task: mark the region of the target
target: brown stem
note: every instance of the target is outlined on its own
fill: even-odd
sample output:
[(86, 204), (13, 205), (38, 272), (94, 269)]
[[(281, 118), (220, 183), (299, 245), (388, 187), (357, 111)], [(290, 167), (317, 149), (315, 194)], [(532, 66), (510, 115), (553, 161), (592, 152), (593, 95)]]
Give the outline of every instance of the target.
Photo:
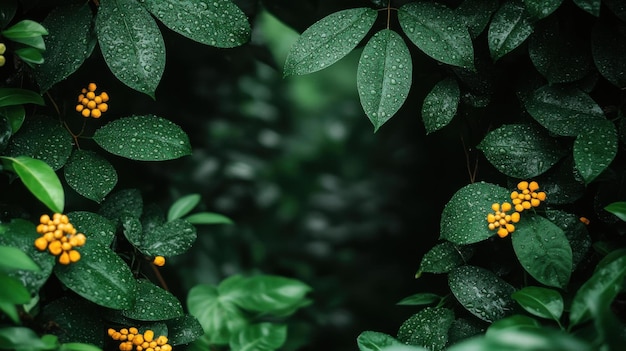
[(169, 289), (166, 283), (161, 274), (154, 264), (150, 263), (150, 265), (160, 284), (164, 290), (169, 291)]

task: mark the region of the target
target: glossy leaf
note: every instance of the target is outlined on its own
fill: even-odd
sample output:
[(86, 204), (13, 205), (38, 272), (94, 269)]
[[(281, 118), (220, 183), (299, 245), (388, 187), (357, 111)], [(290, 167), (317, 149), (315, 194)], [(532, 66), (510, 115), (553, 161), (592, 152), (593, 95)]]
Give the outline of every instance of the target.
[(29, 47), (21, 48), (15, 50), (15, 54), (23, 61), (31, 67), (35, 67), (35, 66), (43, 63), (44, 59), (41, 51), (37, 49)]
[(467, 27), (472, 38), (475, 38), (483, 32), (490, 20), (492, 15), (498, 8), (499, 4), (497, 0), (464, 0), (455, 10), (458, 17)]
[(605, 210), (613, 214), (622, 220), (626, 222), (626, 202), (622, 201), (618, 202), (614, 202), (604, 207), (604, 211)]
[(7, 38), (16, 41), (16, 39), (32, 37), (44, 35), (48, 34), (47, 29), (37, 22), (32, 20), (21, 20), (13, 25), (6, 29), (2, 30), (2, 35)]
[(93, 151), (75, 149), (64, 168), (64, 175), (68, 185), (81, 195), (98, 203), (102, 201), (105, 197), (115, 186), (118, 180), (117, 173), (109, 161)]
[(487, 337), (503, 330), (533, 329), (541, 327), (541, 324), (535, 319), (525, 315), (515, 314), (510, 316), (509, 316), (493, 322), (487, 329), (486, 333)]
[(407, 319), (400, 327), (397, 334), (398, 340), (406, 344), (420, 346), (424, 347), (429, 350), (436, 351), (443, 350), (448, 340), (448, 331), (454, 319), (454, 314), (452, 310), (447, 308), (433, 307), (427, 307)]
[(398, 19), (402, 29), (408, 38), (422, 51), (429, 56), (438, 61), (451, 65), (470, 69), (474, 69), (474, 52), (471, 37), (460, 15), (444, 5), (432, 2), (413, 2), (404, 5), (398, 9)]
[(448, 77), (436, 84), (426, 96), (423, 103), (421, 112), (423, 121), (426, 129), (426, 133), (429, 134), (442, 128), (449, 124), (456, 114), (460, 98), (460, 90), (457, 82), (454, 78)]
[(168, 338), (169, 339), (168, 343), (173, 346), (188, 344), (196, 340), (204, 334), (202, 327), (198, 321), (194, 316), (187, 314), (171, 319), (166, 320), (165, 322), (167, 326)]
[(541, 19), (546, 17), (553, 13), (561, 4), (564, 0), (524, 0), (525, 6), (528, 12), (533, 18), (537, 19)]
[(626, 87), (626, 64), (623, 59), (626, 54), (626, 34), (623, 33), (626, 29), (626, 25), (620, 23), (619, 27), (611, 25), (599, 20), (592, 30), (591, 35), (591, 42), (592, 54), (595, 65), (602, 76), (617, 87), (622, 88)]
[(522, 4), (515, 2), (504, 2), (494, 15), (489, 26), (488, 35), (488, 44), (492, 59), (497, 61), (523, 43), (533, 31), (533, 27), (530, 17), (525, 8)]
[(157, 24), (148, 11), (137, 0), (111, 0), (102, 2), (98, 9), (95, 26), (100, 48), (106, 62), (112, 73), (123, 83), (131, 88), (155, 98), (155, 92), (165, 68), (165, 45)]
[(15, 305), (27, 304), (31, 298), (29, 291), (24, 287), (20, 281), (1, 272), (0, 273), (0, 286), (3, 286), (0, 290), (0, 309), (12, 319), (14, 323), (19, 323), (20, 319)]
[(152, 115), (126, 117), (115, 120), (100, 128), (94, 133), (94, 139), (100, 147), (113, 154), (135, 160), (146, 161), (159, 161), (175, 159), (191, 154), (191, 148), (188, 136), (179, 126), (166, 119)]
[(143, 214), (143, 201), (142, 196), (139, 190), (134, 188), (130, 189), (124, 189), (111, 193), (102, 203), (98, 212), (101, 215), (117, 223), (121, 217), (129, 215), (133, 217), (138, 218)]
[(442, 299), (439, 295), (431, 293), (418, 293), (407, 297), (398, 302), (397, 305), (427, 305), (432, 304), (441, 300)]
[(166, 223), (161, 226), (144, 231), (141, 245), (136, 247), (143, 253), (150, 256), (163, 256), (167, 257), (181, 254), (188, 250), (196, 240), (197, 236), (195, 227), (190, 223), (183, 219), (178, 219)]
[(448, 241), (444, 241), (434, 246), (428, 251), (424, 255), (421, 260), (418, 275), (422, 272), (433, 273), (446, 273), (456, 267), (466, 264), (466, 260), (472, 256), (472, 250), (466, 247), (459, 247)]
[(390, 29), (383, 29), (375, 34), (368, 42), (363, 50), (358, 64), (357, 75), (357, 86), (361, 104), (366, 114), (374, 126), (375, 132), (398, 111), (407, 98), (412, 82), (412, 60), (408, 49), (401, 36)]
[(15, 134), (21, 127), (25, 119), (25, 111), (24, 106), (20, 105), (13, 105), (0, 108), (0, 115), (3, 115), (8, 121), (10, 125), (12, 133)]
[(580, 8), (596, 17), (598, 17), (600, 13), (601, 1), (602, 0), (573, 0), (574, 3)]
[(25, 327), (19, 327), (7, 326), (0, 329), (0, 349), (11, 350), (27, 350), (32, 349), (39, 350), (43, 350), (47, 349), (48, 345), (46, 345), (32, 329)]
[(448, 284), (451, 291), (459, 302), (471, 313), (477, 317), (487, 322), (492, 322), (505, 317), (510, 314), (513, 309), (514, 303), (510, 296), (516, 290), (513, 286), (498, 277), (492, 272), (480, 267), (467, 265), (453, 269), (448, 276)]
[(84, 211), (74, 211), (67, 214), (71, 222), (77, 230), (78, 232), (83, 233), (87, 236), (88, 240), (96, 240), (105, 245), (109, 245), (114, 241), (116, 229), (113, 222), (102, 216), (95, 213)]
[(564, 309), (564, 303), (562, 297), (558, 291), (541, 287), (527, 286), (512, 294), (512, 298), (516, 301), (528, 312), (536, 316), (556, 320), (554, 321), (559, 321)]
[(177, 199), (170, 207), (167, 216), (167, 221), (170, 221), (184, 217), (186, 215), (198, 205), (202, 197), (198, 194), (190, 194)]
[(482, 241), (487, 239), (496, 233), (488, 229), (487, 216), (491, 211), (491, 205), (495, 202), (500, 202), (509, 198), (510, 193), (507, 189), (491, 184), (483, 182), (479, 182), (467, 185), (457, 191), (445, 206), (441, 216), (440, 227), (440, 239), (447, 240), (455, 244), (462, 245), (470, 244)]
[(0, 107), (11, 106), (16, 105), (27, 104), (31, 104), (44, 105), (44, 101), (42, 96), (30, 90), (17, 88), (0, 88)]
[(566, 155), (567, 150), (560, 145), (557, 140), (544, 131), (532, 125), (514, 124), (516, 125), (504, 125), (490, 132), (480, 143), (477, 148), (482, 151), (489, 162), (501, 172), (509, 176), (521, 179), (533, 178), (544, 173), (553, 166)]
[(448, 336), (449, 338), (448, 344), (451, 345), (455, 344), (460, 341), (474, 336), (480, 334), (484, 333), (484, 329), (483, 322), (476, 319), (457, 318), (450, 327)]
[(143, 227), (141, 221), (137, 218), (130, 215), (127, 215), (120, 218), (120, 221), (123, 229), (123, 233), (126, 238), (133, 246), (137, 248), (142, 246), (144, 239)]
[(231, 224), (233, 223), (231, 219), (223, 215), (217, 213), (207, 212), (198, 212), (200, 213), (195, 213), (185, 217), (185, 220), (195, 225), (208, 224)]
[(229, 343), (230, 349), (233, 351), (271, 351), (276, 350), (283, 346), (287, 338), (287, 326), (283, 324), (276, 324), (268, 322), (263, 322), (261, 323), (251, 324), (232, 336)]
[(41, 268), (25, 253), (20, 249), (16, 247), (6, 246), (0, 246), (0, 270), (15, 270), (17, 269), (37, 272), (41, 272)]
[(73, 342), (88, 343), (96, 345), (102, 349), (103, 345), (102, 331), (105, 330), (105, 322), (102, 315), (102, 311), (99, 306), (81, 298), (72, 298), (64, 296), (45, 305), (38, 319), (46, 323), (53, 322), (59, 327), (51, 329), (50, 333), (58, 336), (60, 342), (65, 343)]
[(387, 347), (395, 345), (401, 345), (403, 344), (391, 336), (387, 334), (379, 332), (371, 331), (365, 331), (361, 332), (357, 338), (357, 344), (360, 351), (378, 351), (385, 350)]
[(9, 161), (14, 171), (20, 178), (28, 190), (41, 202), (54, 212), (62, 213), (64, 208), (65, 198), (62, 185), (56, 174), (50, 166), (44, 162), (27, 156), (20, 156), (13, 158), (0, 156), (2, 158)]
[(305, 30), (290, 49), (284, 67), (284, 75), (302, 75), (312, 73), (328, 67), (351, 52), (367, 34), (372, 27), (377, 17), (377, 12), (369, 8), (363, 7), (343, 10), (331, 14), (318, 21)]
[(545, 217), (562, 229), (570, 244), (572, 251), (572, 262), (573, 264), (572, 271), (574, 271), (577, 265), (585, 259), (591, 246), (591, 240), (587, 226), (580, 221), (580, 217), (560, 210), (546, 210)]
[(182, 306), (177, 298), (169, 292), (155, 285), (151, 282), (145, 279), (138, 279), (136, 282), (136, 301), (132, 308), (123, 310), (121, 312), (123, 316), (132, 319), (142, 321), (157, 321), (180, 317), (184, 315)]
[(607, 169), (617, 155), (618, 143), (617, 132), (613, 123), (607, 120), (599, 120), (589, 124), (587, 129), (579, 135), (574, 142), (573, 151), (574, 159), (576, 167), (586, 184), (589, 184)]
[(200, 2), (189, 0), (182, 1), (178, 0), (146, 0), (142, 4), (168, 28), (186, 37), (204, 44), (224, 48), (230, 48), (242, 45), (249, 40), (251, 29), (246, 16), (231, 0), (224, 0)]
[(61, 168), (67, 161), (71, 154), (73, 146), (73, 140), (69, 133), (57, 122), (50, 118), (34, 118), (26, 121), (19, 132), (13, 136), (6, 151), (6, 155), (11, 156), (28, 156), (46, 162), (55, 171)]

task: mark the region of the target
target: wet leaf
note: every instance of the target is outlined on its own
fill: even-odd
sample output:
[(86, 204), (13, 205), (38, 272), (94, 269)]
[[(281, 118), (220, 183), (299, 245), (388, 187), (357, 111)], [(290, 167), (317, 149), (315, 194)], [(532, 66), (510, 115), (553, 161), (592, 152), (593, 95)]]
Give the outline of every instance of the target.
[(113, 154), (135, 160), (146, 161), (159, 161), (175, 159), (191, 154), (191, 148), (188, 136), (179, 126), (166, 119), (152, 115), (126, 117), (115, 120), (100, 128), (96, 131), (93, 138), (100, 147)]
[(437, 83), (427, 95), (424, 100), (421, 112), (423, 121), (426, 129), (426, 133), (429, 134), (440, 129), (449, 124), (456, 114), (460, 98), (460, 90), (456, 79), (449, 77)]
[(183, 310), (182, 306), (177, 298), (169, 292), (155, 285), (151, 282), (145, 279), (137, 279), (136, 284), (136, 301), (132, 308), (123, 310), (121, 312), (123, 316), (132, 319), (142, 321), (160, 321), (183, 316)]
[(161, 79), (165, 65), (165, 45), (157, 24), (148, 11), (137, 0), (109, 0), (101, 3), (98, 9), (95, 26), (100, 48), (106, 62), (112, 73), (123, 83), (131, 88), (155, 98), (155, 91)]
[(419, 272), (436, 273), (446, 273), (458, 266), (466, 264), (466, 260), (470, 258), (473, 252), (470, 248), (466, 247), (457, 246), (448, 241), (444, 241), (431, 248), (423, 257), (420, 264)]
[(587, 255), (591, 246), (591, 240), (586, 225), (581, 222), (578, 216), (559, 210), (546, 210), (546, 218), (563, 230), (570, 244), (572, 251), (572, 271), (574, 271), (576, 267)]
[(93, 151), (76, 149), (72, 154), (64, 168), (64, 175), (68, 185), (81, 195), (98, 203), (102, 201), (105, 197), (115, 186), (117, 182), (117, 173), (111, 164), (104, 158)]
[(541, 287), (527, 286), (512, 294), (512, 298), (516, 301), (528, 312), (536, 316), (549, 319), (552, 319), (558, 322), (564, 310), (564, 303), (562, 297), (558, 291)]
[(249, 350), (262, 351), (272, 351), (281, 348), (287, 339), (287, 326), (283, 324), (278, 324), (267, 322), (262, 322), (260, 323), (250, 324), (239, 332), (231, 336), (229, 344), (231, 351), (245, 351)]
[(398, 340), (387, 334), (379, 332), (371, 331), (365, 331), (361, 332), (357, 338), (357, 344), (360, 351), (381, 351), (386, 349), (387, 347), (395, 345), (403, 345)]
[(284, 75), (303, 75), (318, 71), (331, 65), (348, 54), (356, 47), (369, 31), (376, 20), (377, 12), (372, 9), (363, 7), (344, 10), (333, 13), (316, 22), (304, 31), (291, 48), (286, 59), (284, 70)]
[(357, 75), (357, 86), (362, 107), (374, 126), (375, 131), (393, 116), (400, 109), (407, 97), (412, 83), (412, 61), (409, 51), (400, 35), (390, 29), (383, 29), (375, 34), (368, 42), (363, 50), (358, 64)]
[(242, 45), (250, 39), (250, 25), (245, 14), (230, 0), (207, 1), (177, 0), (144, 0), (143, 4), (151, 13), (170, 29), (188, 38), (207, 45), (223, 48), (230, 48)]
[(124, 189), (111, 193), (102, 203), (98, 212), (101, 215), (113, 221), (117, 224), (121, 217), (129, 215), (133, 217), (138, 218), (143, 214), (143, 200), (140, 191), (137, 189), (132, 188), (130, 189)]
[(187, 314), (183, 316), (171, 319), (165, 321), (168, 329), (168, 343), (173, 346), (188, 344), (196, 340), (204, 334), (202, 327), (199, 322), (194, 316)]
[(436, 351), (443, 350), (448, 340), (448, 331), (454, 320), (454, 314), (452, 310), (447, 308), (426, 307), (406, 320), (400, 327), (397, 335), (399, 341), (411, 345), (422, 346), (429, 350)]
[(431, 293), (418, 293), (407, 297), (398, 302), (397, 305), (427, 305), (432, 304), (441, 300), (443, 298), (438, 295)]
[(189, 194), (178, 199), (171, 205), (168, 211), (167, 221), (170, 221), (181, 218), (187, 214), (197, 206), (201, 200), (201, 196), (198, 194)]
[(78, 232), (85, 234), (88, 240), (96, 240), (105, 245), (110, 245), (114, 239), (116, 230), (114, 223), (108, 219), (95, 213), (84, 211), (75, 211), (67, 214), (70, 220)]
[(457, 318), (452, 324), (449, 329), (449, 344), (451, 345), (455, 344), (460, 341), (482, 333), (484, 332), (484, 327), (479, 323), (477, 319), (470, 320), (463, 318)]
[(591, 31), (591, 42), (592, 54), (595, 65), (602, 76), (620, 89), (626, 87), (626, 62), (622, 59), (626, 54), (626, 34), (625, 36), (626, 26), (622, 24), (613, 26), (602, 21), (598, 21)]
[(143, 253), (150, 256), (163, 256), (168, 257), (178, 255), (183, 253), (189, 249), (195, 241), (197, 236), (195, 227), (190, 223), (183, 219), (179, 219), (165, 223), (158, 227), (153, 228), (144, 231), (141, 245), (136, 247)]
[(602, 0), (573, 0), (574, 3), (580, 8), (596, 17), (598, 17), (600, 13), (601, 1)]
[(62, 343), (75, 342), (89, 343), (103, 348), (103, 342), (102, 331), (105, 330), (105, 323), (102, 317), (102, 311), (98, 306), (81, 298), (76, 298), (62, 297), (45, 305), (39, 319), (40, 323), (45, 325), (51, 322), (59, 326), (51, 329), (50, 333), (57, 336)]
[(413, 2), (404, 5), (398, 9), (398, 19), (402, 29), (408, 38), (422, 51), (429, 56), (438, 61), (451, 65), (474, 70), (474, 52), (471, 37), (462, 17), (454, 11), (444, 5), (431, 2)]
[(0, 156), (0, 159), (7, 160), (12, 168), (22, 181), (28, 190), (41, 202), (54, 212), (62, 213), (64, 208), (65, 200), (62, 184), (54, 171), (47, 163), (27, 156), (20, 156), (13, 158)]
[(524, 3), (528, 12), (533, 18), (537, 19), (541, 19), (546, 17), (553, 13), (561, 4), (564, 0), (524, 0)]
[(589, 184), (608, 168), (616, 156), (618, 147), (617, 132), (613, 123), (607, 120), (597, 120), (587, 126), (586, 130), (579, 135), (574, 142), (573, 151), (574, 159), (576, 167), (586, 184)]
[(27, 120), (18, 133), (13, 136), (7, 148), (5, 154), (9, 156), (28, 156), (46, 162), (55, 171), (61, 168), (66, 162), (70, 156), (73, 146), (73, 141), (70, 135), (59, 123), (54, 121), (50, 118), (33, 118)]
[(490, 132), (480, 143), (477, 148), (482, 151), (491, 164), (502, 173), (515, 178), (523, 179), (532, 178), (542, 174), (553, 166), (566, 155), (567, 150), (560, 145), (557, 140), (551, 137), (544, 131), (531, 125), (520, 125), (505, 125)]
[(497, 9), (499, 4), (497, 0), (464, 0), (455, 10), (458, 17), (467, 27), (472, 38), (475, 38), (483, 32), (492, 16)]
[(513, 286), (498, 277), (490, 271), (479, 267), (466, 265), (453, 269), (448, 276), (448, 283), (451, 290), (458, 301), (470, 312), (477, 317), (487, 322), (493, 322), (503, 318), (510, 314), (513, 309), (514, 303), (510, 296), (516, 290)]
[(523, 43), (533, 31), (533, 26), (530, 17), (525, 8), (522, 4), (514, 2), (504, 2), (495, 14), (489, 26), (488, 37), (489, 50), (494, 61), (497, 61)]

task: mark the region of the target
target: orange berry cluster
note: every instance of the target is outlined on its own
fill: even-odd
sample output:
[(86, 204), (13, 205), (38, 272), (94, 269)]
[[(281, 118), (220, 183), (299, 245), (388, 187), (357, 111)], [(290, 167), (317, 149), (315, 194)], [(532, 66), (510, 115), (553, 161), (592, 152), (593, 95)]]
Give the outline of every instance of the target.
[(154, 256), (153, 263), (155, 265), (161, 267), (165, 265), (165, 258), (162, 256), (156, 256), (155, 258)]
[[(536, 192), (539, 188), (538, 182), (533, 181), (531, 182), (523, 181), (518, 183), (517, 188), (519, 192), (514, 190), (511, 194), (512, 203), (505, 202), (501, 205), (497, 203), (492, 204), (492, 209), (494, 212), (487, 215), (488, 228), (491, 230), (496, 230), (499, 237), (503, 238), (515, 231), (515, 226), (511, 223), (517, 223), (520, 219), (520, 213), (533, 207), (539, 206), (541, 202), (546, 200), (546, 192)], [(506, 213), (514, 208), (516, 210), (510, 215)]]
[(42, 235), (35, 240), (34, 244), (37, 249), (41, 251), (48, 250), (53, 256), (59, 256), (58, 262), (65, 265), (78, 261), (81, 257), (79, 252), (73, 248), (85, 245), (86, 239), (85, 235), (78, 232), (69, 221), (68, 216), (60, 213), (55, 213), (51, 219), (49, 215), (45, 214), (40, 217), (40, 223), (35, 230)]
[(103, 92), (98, 95), (95, 94), (97, 87), (95, 83), (89, 83), (87, 88), (83, 88), (80, 95), (78, 97), (78, 103), (76, 106), (76, 111), (81, 113), (83, 117), (88, 118), (88, 117), (99, 118), (103, 115), (101, 114), (108, 110), (108, 106), (106, 102), (110, 101), (107, 93)]
[(172, 351), (172, 346), (168, 344), (168, 338), (162, 335), (155, 339), (154, 338), (154, 332), (151, 330), (147, 330), (142, 334), (139, 333), (138, 329), (134, 327), (127, 328), (122, 328), (119, 332), (111, 328), (108, 329), (108, 334), (113, 340), (122, 341), (119, 346), (119, 351), (132, 351), (133, 347), (137, 351)]

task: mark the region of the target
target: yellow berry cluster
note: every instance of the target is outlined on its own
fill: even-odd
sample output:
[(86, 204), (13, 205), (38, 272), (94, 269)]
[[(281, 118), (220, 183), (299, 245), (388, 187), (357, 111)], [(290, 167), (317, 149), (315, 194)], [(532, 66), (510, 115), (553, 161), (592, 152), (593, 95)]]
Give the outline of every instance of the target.
[(78, 103), (76, 106), (76, 111), (81, 113), (83, 117), (88, 118), (88, 117), (99, 118), (103, 115), (101, 114), (108, 110), (108, 106), (106, 102), (110, 101), (107, 93), (103, 92), (98, 95), (95, 94), (97, 87), (95, 83), (89, 83), (87, 88), (83, 88), (80, 95), (78, 97)]
[[(517, 223), (520, 219), (520, 213), (533, 207), (539, 206), (546, 198), (546, 192), (537, 192), (539, 186), (537, 182), (533, 181), (531, 182), (523, 181), (518, 183), (517, 188), (519, 192), (514, 190), (511, 194), (512, 203), (505, 202), (501, 205), (497, 203), (492, 204), (492, 209), (494, 212), (487, 215), (488, 228), (491, 230), (496, 230), (499, 237), (503, 238), (515, 231), (515, 226), (511, 223)], [(515, 212), (510, 215), (506, 213), (510, 211), (514, 208)]]
[(155, 258), (154, 256), (153, 263), (155, 265), (161, 267), (165, 265), (165, 258), (162, 256), (156, 256)]
[(79, 252), (73, 248), (85, 245), (86, 239), (85, 235), (78, 232), (69, 221), (67, 215), (55, 213), (51, 219), (49, 215), (45, 214), (40, 217), (40, 223), (35, 230), (42, 235), (35, 240), (34, 244), (37, 249), (41, 251), (48, 250), (53, 256), (59, 256), (58, 262), (65, 265), (78, 261), (81, 256)]
[(147, 330), (142, 334), (139, 333), (138, 329), (134, 327), (127, 328), (122, 328), (119, 332), (111, 328), (108, 329), (108, 334), (113, 340), (120, 341), (119, 350), (122, 351), (132, 351), (133, 349), (137, 351), (172, 351), (172, 346), (168, 344), (168, 338), (162, 335), (155, 339), (154, 338), (154, 332), (151, 330)]
[(6, 57), (5, 59), (4, 54), (6, 51), (6, 46), (4, 43), (0, 43), (0, 67), (4, 66), (6, 62)]

